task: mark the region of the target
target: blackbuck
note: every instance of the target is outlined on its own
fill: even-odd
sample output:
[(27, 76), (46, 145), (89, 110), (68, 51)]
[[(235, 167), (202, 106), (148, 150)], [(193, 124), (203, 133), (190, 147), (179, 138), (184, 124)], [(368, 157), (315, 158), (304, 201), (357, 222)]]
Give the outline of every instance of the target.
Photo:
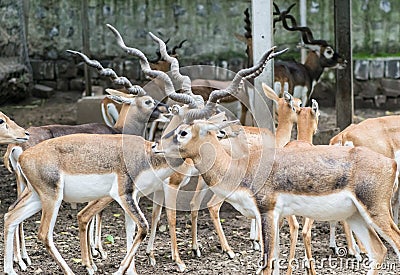
[(280, 90), (280, 94), (283, 93), (285, 83), (288, 83), (289, 92), (298, 98), (302, 99), (303, 106), (306, 106), (310, 100), (315, 84), (319, 81), (321, 76), (325, 69), (343, 69), (346, 67), (347, 61), (339, 55), (327, 41), (323, 40), (315, 40), (309, 27), (302, 27), (298, 26), (294, 17), (289, 13), (295, 4), (291, 5), (286, 11), (280, 11), (278, 6), (274, 3), (275, 9), (275, 13), (274, 14), (278, 16), (278, 20), (275, 20), (276, 22), (281, 21), (285, 29), (289, 31), (300, 31), (302, 35), (302, 40), (303, 44), (299, 45), (309, 50), (304, 64), (293, 61), (277, 61), (274, 65), (274, 72), (275, 90)]
[[(107, 125), (111, 127), (114, 125), (118, 118), (121, 110), (122, 104), (115, 101), (107, 97), (105, 97), (101, 102), (101, 106), (102, 116), (104, 121)], [(170, 64), (162, 59), (159, 50), (155, 52), (157, 53), (157, 58), (148, 61), (151, 69), (153, 70), (157, 70), (165, 72), (169, 71)], [(185, 41), (187, 40), (183, 40), (178, 44), (173, 47), (170, 51), (167, 46), (167, 52), (173, 56), (177, 56), (177, 49), (180, 49)], [(163, 89), (163, 83), (160, 81), (159, 85), (162, 91)], [(122, 92), (128, 92), (125, 90), (118, 90)], [(170, 40), (168, 39), (165, 43), (166, 43)]]
[[(125, 133), (139, 135), (143, 135), (147, 123), (156, 120), (165, 121), (169, 120), (163, 115), (169, 112), (167, 105), (159, 102), (147, 95), (144, 89), (139, 86), (133, 85), (127, 78), (117, 76), (115, 72), (109, 68), (103, 68), (99, 62), (89, 59), (84, 55), (78, 52), (70, 51), (72, 53), (80, 56), (90, 65), (96, 68), (101, 76), (108, 76), (116, 84), (122, 85), (129, 93), (125, 94), (111, 89), (106, 89), (110, 93), (109, 98), (122, 104), (121, 115), (114, 125), (110, 127), (102, 123), (93, 123), (77, 125), (49, 125), (33, 127), (29, 127), (30, 137), (29, 141), (22, 144), (10, 144), (4, 156), (4, 161), (5, 165), (11, 172), (15, 172), (17, 180), (18, 193), (23, 191), (25, 184), (16, 166), (20, 154), (25, 150), (45, 140), (76, 133), (101, 134), (112, 134)], [(14, 254), (15, 258), (22, 270), (26, 270), (26, 263), (32, 264), (25, 248), (22, 225), (17, 234), (15, 250)], [(105, 255), (100, 242), (97, 242), (98, 249), (104, 258)]]
[[(183, 89), (187, 92), (183, 94), (176, 94), (171, 81), (166, 74), (160, 71), (154, 71), (150, 69), (148, 62), (144, 55), (138, 50), (133, 48), (127, 47), (118, 31), (110, 25), (108, 25), (115, 35), (119, 46), (127, 53), (134, 56), (139, 57), (142, 69), (146, 75), (152, 78), (160, 77), (165, 80), (166, 93), (171, 99), (188, 104), (180, 108), (173, 108), (174, 115), (168, 127), (176, 128), (177, 124), (174, 127), (175, 120), (179, 124), (182, 120), (182, 111), (187, 109), (189, 114), (193, 109), (198, 108), (199, 101), (197, 97), (190, 95), (186, 95), (191, 91)], [(214, 113), (217, 100), (236, 91), (242, 79), (258, 76), (264, 67), (266, 62), (275, 56), (281, 53), (273, 53), (273, 48), (264, 54), (260, 62), (252, 68), (246, 69), (239, 71), (232, 82), (227, 89), (215, 92), (215, 96), (212, 96), (207, 103), (204, 114), (206, 116), (209, 112)], [(106, 198), (90, 203), (81, 213), (78, 217), (81, 239), (81, 243), (83, 264), (92, 271), (92, 261), (90, 253), (88, 249), (87, 240), (87, 235), (86, 231), (88, 222), (96, 212), (100, 211), (113, 199)], [(150, 190), (158, 194), (165, 191), (165, 201), (168, 207), (171, 203), (171, 209), (176, 209), (172, 205), (176, 201), (167, 196), (174, 195), (174, 192), (168, 192), (164, 190), (165, 185), (153, 184)], [(177, 247), (172, 247), (172, 258), (178, 264), (178, 269), (182, 271), (186, 268), (184, 264), (180, 259), (178, 254)], [(175, 62), (172, 77), (187, 79), (179, 74), (179, 65)], [(153, 212), (152, 230), (155, 234), (156, 225), (159, 218), (159, 214)], [(127, 225), (127, 241), (129, 249), (129, 236), (133, 236), (133, 226)], [(146, 252), (149, 253), (151, 264), (155, 263), (154, 255), (152, 253), (152, 247), (149, 251), (149, 245)], [(181, 181), (176, 187), (169, 183), (166, 190), (176, 189), (181, 185)], [(178, 100), (177, 97), (189, 96), (190, 100), (185, 101)], [(181, 173), (185, 172), (187, 177), (191, 174), (182, 169)], [(152, 246), (152, 238), (148, 244)], [(159, 206), (156, 211), (162, 211)], [(176, 238), (171, 243), (176, 244)], [(173, 231), (170, 238), (174, 238)], [(150, 237), (154, 238), (153, 232)], [(184, 82), (185, 86), (188, 83)], [(159, 50), (163, 53), (162, 49)], [(193, 168), (189, 166), (189, 169)]]
[[(70, 135), (56, 138), (45, 141), (24, 151), (19, 158), (18, 170), (30, 188), (25, 188), (18, 201), (5, 216), (5, 231), (7, 236), (4, 271), (9, 274), (15, 274), (12, 265), (13, 252), (12, 247), (13, 235), (17, 226), (25, 219), (42, 209), (42, 220), (38, 238), (45, 243), (48, 250), (65, 274), (72, 274), (72, 272), (57, 250), (53, 243), (52, 233), (59, 206), (62, 200), (73, 202), (91, 202), (78, 214), (79, 230), (81, 243), (83, 263), (91, 275), (97, 269), (88, 253), (89, 242), (87, 233), (87, 225), (93, 216), (99, 212), (114, 199), (120, 204), (129, 217), (127, 220), (131, 235), (127, 235), (127, 241), (132, 240), (128, 248), (128, 253), (121, 265), (118, 274), (129, 273), (136, 273), (133, 258), (137, 248), (147, 233), (148, 225), (137, 204), (138, 197), (152, 193), (163, 188), (163, 181), (173, 173), (179, 165), (183, 164), (186, 170), (188, 166), (180, 160), (175, 168), (169, 167), (166, 158), (155, 156), (149, 151), (151, 144), (140, 137), (131, 135), (83, 135)], [(171, 98), (179, 102), (185, 103), (196, 108), (197, 104), (191, 96), (175, 93), (172, 83), (166, 74), (149, 69), (146, 74), (153, 77), (159, 77), (165, 80), (166, 93)], [(81, 53), (74, 52), (82, 57), (87, 64), (96, 67), (100, 66), (97, 61), (91, 60)], [(138, 226), (138, 233), (134, 239), (132, 227), (132, 218)], [(42, 161), (41, 156), (46, 152), (50, 152), (52, 157)], [(141, 51), (136, 52), (141, 58), (141, 62), (145, 62), (146, 58)], [(90, 218), (86, 223), (81, 220), (88, 214)], [(79, 184), (83, 184), (85, 191), (80, 190)], [(80, 192), (76, 192), (77, 187)]]
[[(265, 95), (276, 103), (277, 107), (278, 126), (273, 137), (266, 129), (243, 126), (242, 134), (228, 140), (229, 147), (227, 151), (232, 157), (237, 158), (258, 150), (263, 146), (262, 142), (267, 138), (274, 141), (275, 147), (282, 147), (290, 141), (292, 129), (297, 120), (300, 110), (301, 100), (292, 97), (289, 93), (285, 93), (283, 98), (279, 98), (273, 90), (268, 86), (264, 84), (262, 85)], [(224, 200), (214, 195), (207, 204), (212, 220), (221, 244), (222, 251), (228, 254), (229, 258), (233, 258), (235, 254), (229, 245), (227, 241), (220, 222), (219, 210), (222, 205)], [(197, 224), (198, 210), (206, 192), (200, 191), (206, 187), (204, 181), (199, 181), (195, 194), (191, 202), (192, 236), (192, 249), (199, 257), (200, 251), (197, 236)], [(251, 227), (250, 238), (253, 242), (253, 246), (255, 250), (259, 250), (259, 235), (260, 231), (256, 227), (255, 220), (252, 220)], [(297, 237), (298, 225), (289, 220), (291, 235), (296, 236), (292, 242), (296, 241)], [(289, 257), (294, 258), (295, 244), (290, 246), (293, 248)]]
[[(130, 135), (114, 135), (74, 134), (44, 141), (24, 151), (19, 158), (18, 168), (28, 184), (16, 202), (5, 215), (4, 230), (5, 242), (4, 253), (4, 272), (8, 274), (17, 274), (12, 268), (13, 254), (13, 237), (17, 226), (25, 219), (42, 210), (42, 216), (38, 234), (39, 240), (43, 241), (49, 253), (65, 274), (74, 274), (60, 254), (53, 242), (53, 231), (61, 201), (74, 202), (89, 202), (110, 197), (118, 202), (125, 212), (136, 224), (138, 229), (132, 245), (121, 264), (116, 274), (136, 274), (134, 259), (135, 253), (148, 231), (148, 223), (138, 205), (137, 197), (139, 193), (147, 195), (157, 183), (162, 186), (163, 180), (175, 171), (163, 156), (155, 156), (151, 151), (151, 143), (138, 136)], [(90, 275), (96, 270), (95, 265), (90, 262), (85, 264)], [(83, 243), (84, 237), (80, 236), (81, 246), (88, 245)], [(90, 208), (96, 214), (101, 208)], [(78, 215), (89, 210), (86, 206)], [(80, 234), (87, 229), (80, 227)], [(178, 159), (177, 166), (183, 163)]]
[(24, 143), (28, 141), (30, 137), (30, 133), (12, 120), (6, 115), (2, 112), (0, 112), (0, 144), (20, 143)]
[[(294, 147), (307, 147), (312, 146), (313, 142), (313, 136), (317, 131), (318, 128), (319, 114), (320, 116), (318, 103), (312, 98), (312, 107), (301, 107), (298, 113), (297, 120), (297, 140), (289, 142), (285, 146), (285, 148)], [(311, 248), (311, 231), (313, 220), (306, 217), (303, 222), (303, 226), (302, 233), (306, 256), (307, 262), (306, 261), (307, 274), (315, 274), (315, 269), (314, 262), (310, 260), (312, 259)], [(291, 250), (295, 248), (297, 242), (298, 232), (298, 224), (297, 220), (295, 216), (291, 216), (292, 222), (296, 227), (297, 230), (290, 232), (291, 245), (291, 249), (290, 253), (293, 257), (289, 257), (289, 263), (294, 257), (294, 251)], [(292, 274), (292, 265), (288, 265), (287, 275)]]
[[(198, 95), (202, 97), (204, 101), (207, 101), (212, 91), (217, 90), (226, 89), (232, 81), (228, 80), (224, 81), (223, 80), (203, 79), (198, 78), (191, 81), (191, 90), (193, 94)], [(242, 87), (238, 87), (242, 91), (235, 95), (237, 96), (229, 95), (221, 99), (220, 103), (230, 103), (239, 101), (241, 105), (240, 121), (244, 125), (246, 121), (247, 110), (248, 112), (247, 106), (249, 106), (249, 101), (248, 96), (245, 92)], [(120, 109), (117, 104), (106, 99), (102, 101), (103, 118), (107, 125), (111, 124), (118, 116), (119, 110)], [(169, 72), (170, 69), (169, 66), (170, 63), (163, 59), (155, 64), (150, 64), (151, 69), (159, 70), (165, 72)], [(158, 83), (156, 78), (155, 82), (155, 86), (162, 87), (163, 83)], [(168, 64), (168, 67), (165, 66)]]
[[(17, 124), (5, 114), (2, 112), (0, 112), (0, 144), (6, 145), (7, 144), (11, 144), (20, 145), (29, 141), (30, 133), (26, 130)], [(20, 263), (21, 267), (26, 269), (26, 265), (22, 258), (20, 253), (18, 258), (16, 256), (15, 260)], [(15, 248), (19, 253), (20, 249), (19, 248), (20, 242), (15, 242)], [(30, 263), (29, 258), (28, 259), (28, 263)], [(24, 246), (24, 242), (23, 243)]]
[[(331, 138), (329, 145), (354, 146), (364, 146), (385, 156), (394, 159), (397, 163), (399, 168), (400, 162), (400, 116), (396, 115), (388, 116), (367, 119), (357, 124), (352, 124), (335, 136)], [(359, 253), (359, 249), (354, 240), (348, 227), (345, 223), (343, 224), (350, 252), (355, 254)], [(398, 188), (392, 199), (394, 221), (397, 225), (399, 222), (399, 190)], [(331, 246), (336, 248), (335, 241), (335, 228), (333, 223), (331, 230)], [(358, 243), (361, 249), (362, 244)]]
[[(313, 88), (320, 78), (325, 69), (345, 69), (347, 61), (336, 52), (333, 47), (324, 40), (315, 40), (311, 31), (308, 27), (298, 27), (295, 18), (289, 13), (295, 4), (291, 5), (286, 11), (280, 11), (278, 6), (274, 3), (275, 9), (274, 15), (277, 15), (274, 19), (274, 26), (281, 21), (285, 29), (289, 31), (301, 31), (303, 44), (299, 45), (309, 51), (306, 60), (304, 64), (294, 61), (280, 61), (278, 60), (274, 62), (274, 90), (282, 97), (286, 87), (288, 87), (288, 92), (294, 96), (302, 100), (302, 106), (308, 105), (313, 92)], [(239, 40), (244, 41), (247, 45), (247, 52), (249, 57), (252, 56), (252, 40), (251, 27), (249, 15), (245, 13), (246, 31), (245, 36), (238, 36)]]
[[(371, 262), (368, 274), (377, 274), (387, 251), (377, 234), (381, 235), (394, 249), (400, 259), (400, 232), (392, 218), (391, 209), (391, 197), (397, 182), (397, 166), (395, 161), (382, 155), (362, 147), (351, 148), (347, 147), (317, 146), (278, 148), (265, 148), (241, 159), (234, 159), (223, 149), (216, 136), (216, 132), (230, 125), (231, 121), (215, 124), (199, 120), (189, 120), (190, 124), (183, 124), (162, 138), (159, 144), (155, 145), (154, 152), (173, 158), (190, 158), (211, 190), (218, 196), (224, 198), (245, 216), (255, 219), (262, 229), (261, 256), (261, 265), (257, 273), (270, 274), (279, 274), (279, 266), (276, 262), (279, 258), (279, 220), (285, 216), (296, 215), (323, 221), (346, 220), (365, 245)], [(301, 158), (302, 165), (297, 165)]]

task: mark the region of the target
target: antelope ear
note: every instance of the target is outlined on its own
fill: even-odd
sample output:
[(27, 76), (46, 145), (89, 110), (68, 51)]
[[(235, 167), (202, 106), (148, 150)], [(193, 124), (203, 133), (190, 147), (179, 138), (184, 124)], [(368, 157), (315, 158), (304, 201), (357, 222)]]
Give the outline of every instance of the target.
[(225, 112), (221, 112), (219, 113), (215, 115), (214, 115), (207, 120), (207, 121), (211, 123), (216, 124), (223, 122), (225, 120), (226, 120)]
[(113, 89), (108, 88), (105, 90), (108, 94), (121, 97), (132, 98), (137, 96), (135, 95), (126, 93)]
[(283, 96), (284, 96), (285, 101), (290, 104), (293, 102), (293, 96), (289, 93), (285, 91)]
[(136, 102), (132, 99), (134, 98), (128, 98), (120, 96), (114, 95), (107, 95), (108, 98), (116, 102), (116, 103), (123, 104), (128, 104), (132, 105)]
[(237, 124), (241, 122), (239, 120), (235, 120), (233, 121), (225, 121), (218, 123), (200, 123), (200, 135), (204, 135), (208, 133), (213, 131), (216, 132), (221, 130), (231, 125)]
[(312, 99), (312, 108), (313, 114), (317, 117), (321, 116), (320, 115), (318, 102), (314, 99)]
[(262, 87), (265, 94), (268, 98), (276, 102), (277, 104), (279, 99), (279, 97), (278, 96), (273, 89), (266, 84), (264, 83), (262, 83)]

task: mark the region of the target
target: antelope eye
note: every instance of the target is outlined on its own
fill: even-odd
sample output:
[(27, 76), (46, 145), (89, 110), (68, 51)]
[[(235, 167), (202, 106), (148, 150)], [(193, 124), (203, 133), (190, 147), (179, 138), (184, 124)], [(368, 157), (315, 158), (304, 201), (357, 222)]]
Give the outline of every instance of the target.
[(3, 124), (4, 122), (4, 120), (2, 119), (0, 119), (0, 124)]
[(185, 136), (189, 133), (185, 131), (181, 131), (180, 134), (180, 136), (184, 137)]
[(146, 100), (145, 103), (147, 105), (149, 105), (153, 102), (150, 100)]
[(332, 54), (333, 53), (332, 50), (328, 50), (327, 53), (328, 54)]

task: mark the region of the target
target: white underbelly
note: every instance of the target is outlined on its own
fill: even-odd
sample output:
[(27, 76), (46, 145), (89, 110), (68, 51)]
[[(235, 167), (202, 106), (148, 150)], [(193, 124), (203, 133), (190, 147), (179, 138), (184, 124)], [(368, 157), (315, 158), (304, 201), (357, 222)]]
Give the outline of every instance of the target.
[(173, 169), (169, 168), (163, 168), (165, 169), (151, 170), (153, 169), (143, 171), (135, 180), (135, 186), (137, 190), (138, 190), (140, 195), (138, 196), (146, 196), (151, 193), (158, 191), (163, 190), (163, 188), (164, 180), (170, 176), (173, 172)]
[(337, 221), (344, 220), (354, 214), (357, 210), (353, 202), (351, 193), (347, 191), (343, 191), (338, 193), (318, 196), (311, 196), (287, 194), (282, 194), (278, 196), (275, 209), (281, 213), (281, 216), (296, 215), (310, 218), (321, 221)]
[(98, 199), (102, 197), (109, 196), (112, 186), (117, 183), (117, 176), (114, 172), (110, 174), (100, 174), (78, 175), (72, 175), (64, 174), (64, 201), (71, 202), (87, 202)]
[(250, 193), (246, 191), (242, 190), (236, 190), (232, 192), (227, 192), (221, 188), (212, 187), (211, 189), (218, 197), (223, 198), (229, 203), (238, 211), (244, 216), (252, 219), (256, 217), (259, 211), (255, 201)]

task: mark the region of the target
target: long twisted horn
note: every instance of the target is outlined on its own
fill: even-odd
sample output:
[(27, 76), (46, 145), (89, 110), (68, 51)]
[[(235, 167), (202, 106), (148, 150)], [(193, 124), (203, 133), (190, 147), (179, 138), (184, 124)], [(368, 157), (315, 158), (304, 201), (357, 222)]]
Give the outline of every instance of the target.
[(191, 110), (186, 114), (185, 119), (185, 123), (190, 123), (196, 119), (201, 119), (210, 117), (214, 112), (218, 100), (229, 95), (233, 95), (237, 92), (239, 85), (243, 78), (247, 79), (258, 76), (262, 71), (268, 61), (277, 56), (287, 51), (289, 49), (285, 49), (276, 53), (273, 53), (276, 47), (274, 46), (264, 54), (258, 63), (254, 66), (250, 68), (241, 70), (237, 73), (232, 81), (228, 87), (224, 89), (220, 90), (214, 90), (210, 95), (205, 107), (199, 110)]
[[(184, 40), (182, 40), (179, 44), (174, 46), (170, 53), (173, 55), (176, 55), (176, 50), (182, 48), (183, 43), (187, 41), (186, 39)], [(167, 51), (168, 53), (170, 52), (168, 51)]]
[(189, 95), (176, 93), (172, 81), (166, 73), (160, 71), (152, 70), (146, 57), (141, 51), (135, 48), (127, 47), (124, 42), (119, 32), (114, 27), (107, 23), (107, 27), (113, 32), (117, 39), (118, 44), (127, 54), (139, 57), (142, 70), (144, 74), (152, 78), (156, 78), (158, 77), (164, 82), (166, 95), (173, 100), (184, 104), (188, 104), (189, 108), (197, 108), (198, 106), (197, 102), (191, 97)]
[(84, 61), (86, 64), (94, 68), (96, 68), (101, 76), (105, 76), (110, 77), (110, 78), (114, 84), (116, 84), (124, 86), (130, 94), (132, 94), (140, 96), (146, 95), (146, 94), (145, 90), (141, 87), (137, 85), (132, 85), (132, 83), (125, 77), (120, 77), (110, 68), (105, 68), (101, 65), (99, 61), (90, 59), (84, 54), (77, 51), (69, 50), (66, 51), (69, 52), (69, 53), (80, 56)]
[[(154, 64), (155, 63), (156, 63), (162, 59), (162, 58), (161, 54), (159, 50), (156, 51), (157, 58), (152, 60), (149, 60), (149, 62)], [(169, 38), (163, 43), (167, 44), (169, 42), (170, 38)]]
[[(187, 76), (182, 75), (179, 70), (179, 62), (176, 58), (169, 55), (167, 49), (166, 44), (159, 38), (152, 33), (150, 31), (149, 34), (155, 42), (159, 44), (159, 50), (163, 59), (169, 63), (171, 64), (171, 70), (172, 78), (182, 85), (182, 90), (187, 94), (193, 97), (196, 96), (192, 93), (191, 84), (191, 79)], [(201, 104), (204, 105), (204, 100), (202, 100)]]
[[(302, 27), (298, 26), (296, 21), (293, 15), (289, 14), (290, 10), (295, 6), (295, 2), (285, 11), (280, 12), (279, 7), (275, 4), (274, 4), (276, 11), (273, 15), (278, 15), (276, 22), (278, 21), (282, 21), (283, 26), (286, 30), (293, 31), (300, 31), (302, 34), (302, 39), (305, 44), (310, 44), (327, 46), (329, 44), (324, 40), (315, 40), (312, 33), (311, 29), (308, 27)], [(288, 25), (287, 20), (290, 20), (291, 26)], [(275, 22), (275, 18), (274, 21)]]

